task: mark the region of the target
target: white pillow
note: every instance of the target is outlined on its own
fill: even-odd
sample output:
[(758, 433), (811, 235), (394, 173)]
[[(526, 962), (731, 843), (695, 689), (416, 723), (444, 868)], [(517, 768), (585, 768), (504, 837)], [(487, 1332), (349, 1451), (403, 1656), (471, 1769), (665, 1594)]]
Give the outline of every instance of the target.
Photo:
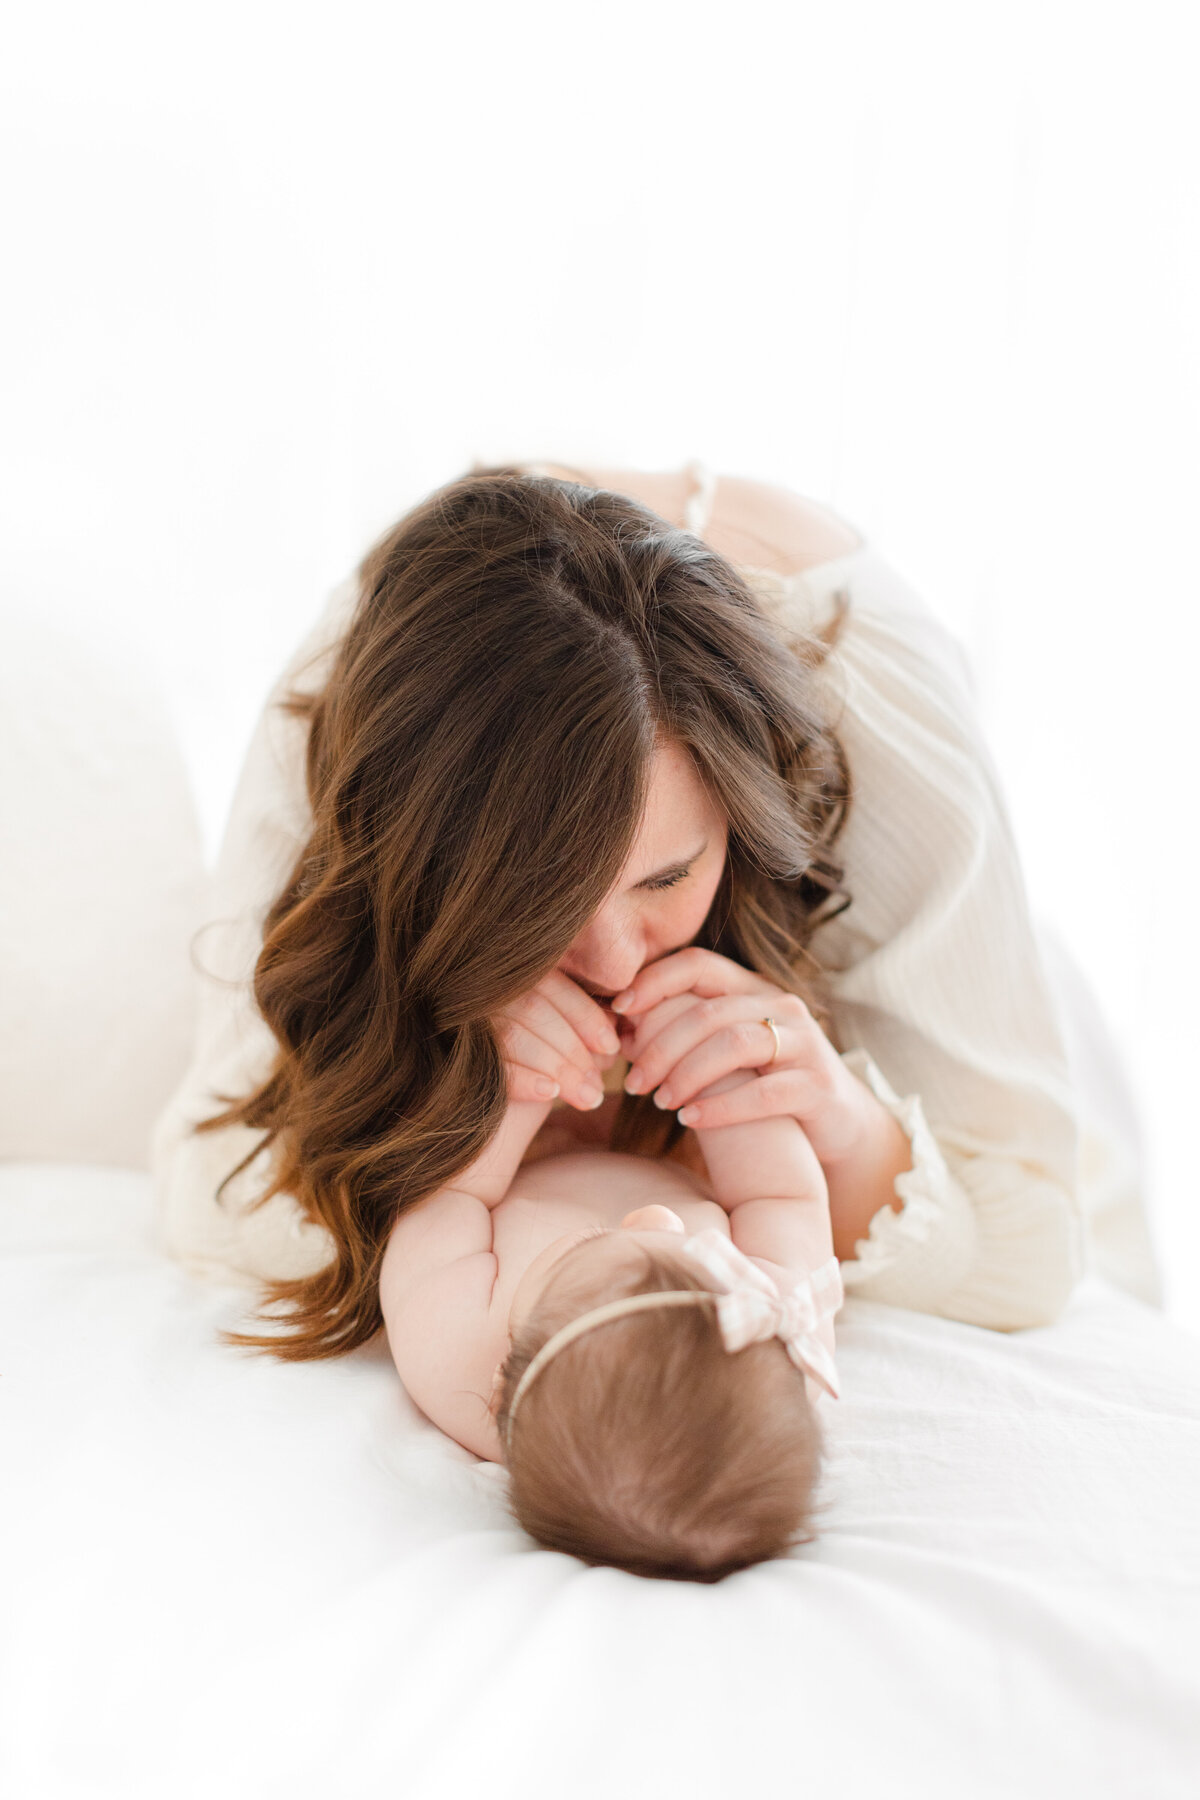
[(189, 961), (190, 938), (203, 918), (207, 885), (202, 847), (185, 765), (167, 713), (150, 680), (119, 645), (103, 649), (10, 610), (0, 617), (0, 1158), (86, 1162), (146, 1168), (150, 1126), (187, 1064), (194, 1026), (194, 986)]

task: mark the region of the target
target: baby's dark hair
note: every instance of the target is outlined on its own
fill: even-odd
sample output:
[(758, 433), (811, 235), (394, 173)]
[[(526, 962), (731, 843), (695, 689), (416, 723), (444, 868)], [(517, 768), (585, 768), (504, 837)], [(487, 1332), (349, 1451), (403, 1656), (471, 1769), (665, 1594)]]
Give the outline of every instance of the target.
[(525, 1369), (553, 1333), (591, 1308), (628, 1295), (704, 1287), (682, 1258), (665, 1249), (635, 1243), (626, 1266), (597, 1280), (581, 1244), (563, 1256), (530, 1316), (518, 1327), (498, 1382), (495, 1412), (509, 1474), (509, 1505), (518, 1523), (542, 1546), (641, 1575), (709, 1582), (810, 1541), (825, 1438), (804, 1379), (779, 1339), (754, 1343), (732, 1354), (724, 1348), (714, 1303), (645, 1308), (603, 1323), (557, 1350), (522, 1395), (507, 1443), (512, 1398)]

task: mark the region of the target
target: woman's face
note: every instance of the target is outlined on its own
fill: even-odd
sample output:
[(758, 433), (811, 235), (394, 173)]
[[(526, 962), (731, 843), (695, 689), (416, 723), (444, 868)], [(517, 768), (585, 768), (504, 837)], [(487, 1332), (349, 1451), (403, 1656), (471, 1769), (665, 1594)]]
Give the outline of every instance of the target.
[(708, 914), (725, 865), (728, 828), (700, 780), (690, 755), (677, 744), (662, 742), (654, 754), (647, 802), (635, 843), (618, 880), (557, 967), (604, 1004), (628, 987), (643, 966), (692, 942)]

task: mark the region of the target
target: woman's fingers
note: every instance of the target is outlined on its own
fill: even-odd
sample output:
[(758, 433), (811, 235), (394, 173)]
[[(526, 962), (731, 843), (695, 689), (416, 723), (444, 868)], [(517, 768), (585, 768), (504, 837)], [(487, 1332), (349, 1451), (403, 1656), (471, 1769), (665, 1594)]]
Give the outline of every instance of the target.
[(599, 1104), (603, 1097), (602, 1083), (594, 1066), (563, 1052), (539, 1033), (511, 1019), (502, 1032), (503, 1051), (510, 1070), (510, 1097), (514, 1099), (531, 1098), (555, 1098), (554, 1088), (571, 1104), (587, 1109)]
[(507, 1075), (507, 1096), (510, 1103), (538, 1102), (542, 1103), (556, 1099), (561, 1094), (561, 1086), (549, 1076), (517, 1063), (506, 1055), (505, 1064)]
[[(649, 991), (641, 985), (649, 973), (686, 957), (703, 958), (704, 979), (710, 990), (671, 995), (634, 1014), (635, 1030), (625, 1045), (631, 1065), (625, 1083), (628, 1092), (653, 1093), (658, 1106), (676, 1111), (682, 1125), (702, 1129), (748, 1117), (785, 1112), (798, 1120), (823, 1167), (846, 1158), (874, 1125), (871, 1104), (878, 1106), (866, 1085), (845, 1066), (838, 1051), (801, 998), (743, 970), (753, 986), (710, 991), (717, 979), (734, 984), (736, 966), (712, 953), (688, 950), (640, 972), (635, 985), (642, 1000)], [(756, 1079), (733, 1090), (698, 1102), (696, 1097), (716, 1081), (743, 1068), (759, 1072)], [(773, 1032), (763, 1023), (771, 1017), (780, 1036), (776, 1053)], [(767, 1114), (744, 1112), (750, 1106), (769, 1108)]]
[(703, 1082), (697, 1085), (694, 1095), (676, 1110), (687, 1115), (680, 1122), (693, 1129), (706, 1129), (768, 1117), (789, 1116), (802, 1123), (805, 1115), (813, 1111), (818, 1085), (810, 1072), (799, 1067), (773, 1071), (769, 1069), (739, 1085), (714, 1094), (709, 1091), (711, 1083)]
[(796, 1198), (820, 1195), (828, 1202), (828, 1185), (822, 1164), (803, 1123), (803, 1114), (812, 1108), (814, 1082), (805, 1070), (785, 1069), (766, 1073), (716, 1094), (701, 1092), (701, 1097), (693, 1100), (680, 1110), (687, 1115), (679, 1121), (691, 1129), (700, 1131), (779, 1117), (792, 1118), (801, 1128), (800, 1154), (809, 1171), (806, 1195), (796, 1194)]
[(510, 1066), (510, 1097), (514, 1099), (551, 1099), (550, 1085), (556, 1085), (567, 1102), (587, 1110), (599, 1105), (604, 1093), (594, 1057), (567, 1018), (538, 988), (514, 1001), (501, 1018), (500, 1032), (504, 1055)]
[(550, 972), (533, 991), (542, 994), (562, 1016), (592, 1052), (601, 1058), (617, 1056), (621, 1049), (620, 1041), (606, 1012), (577, 982), (556, 969)]
[[(684, 1110), (688, 1116), (680, 1122), (694, 1129), (702, 1130), (778, 1117), (788, 1117), (800, 1123), (799, 1117), (812, 1103), (812, 1079), (803, 1069), (785, 1069), (752, 1078), (738, 1085), (693, 1101)], [(798, 1153), (807, 1174), (805, 1190), (796, 1192), (795, 1198), (821, 1197), (828, 1204), (828, 1184), (821, 1162), (802, 1125)]]
[(685, 1019), (702, 1005), (692, 993), (668, 997), (629, 1025), (630, 1029), (624, 1041), (624, 1051), (631, 1064), (625, 1083), (627, 1092), (649, 1092), (667, 1072), (675, 1059), (705, 1034), (696, 1022), (667, 1036), (667, 1028)]
[(758, 1019), (747, 1019), (727, 1026), (705, 1040), (675, 1062), (668, 1076), (653, 1089), (655, 1104), (664, 1109), (682, 1108), (695, 1095), (723, 1075), (736, 1070), (760, 1070), (770, 1064), (774, 1056), (774, 1034)]
[(718, 954), (695, 946), (690, 946), (647, 965), (639, 972), (630, 988), (614, 998), (614, 1011), (632, 1017), (643, 1015), (666, 998), (687, 992), (699, 998), (776, 991), (764, 978)]
[[(669, 1012), (665, 1004), (648, 1014), (633, 1046), (633, 1060), (625, 1083), (628, 1092), (653, 1093), (659, 1107), (677, 1108), (718, 1077), (740, 1069), (754, 1069), (803, 1060), (811, 1017), (800, 998), (775, 991), (774, 996), (746, 995), (693, 1001), (685, 1010)], [(778, 1055), (773, 1031), (761, 1021), (768, 1015), (774, 1019), (779, 1036)]]

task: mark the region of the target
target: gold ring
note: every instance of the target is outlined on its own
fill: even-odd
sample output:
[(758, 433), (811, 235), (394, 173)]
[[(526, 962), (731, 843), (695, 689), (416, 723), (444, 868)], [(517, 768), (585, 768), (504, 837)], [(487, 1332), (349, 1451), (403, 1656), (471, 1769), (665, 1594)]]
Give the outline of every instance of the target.
[(767, 1067), (777, 1059), (781, 1046), (781, 1042), (778, 1028), (772, 1017), (768, 1016), (759, 1021), (771, 1030), (774, 1041), (774, 1048), (771, 1056), (766, 1063), (759, 1065), (760, 1069)]

